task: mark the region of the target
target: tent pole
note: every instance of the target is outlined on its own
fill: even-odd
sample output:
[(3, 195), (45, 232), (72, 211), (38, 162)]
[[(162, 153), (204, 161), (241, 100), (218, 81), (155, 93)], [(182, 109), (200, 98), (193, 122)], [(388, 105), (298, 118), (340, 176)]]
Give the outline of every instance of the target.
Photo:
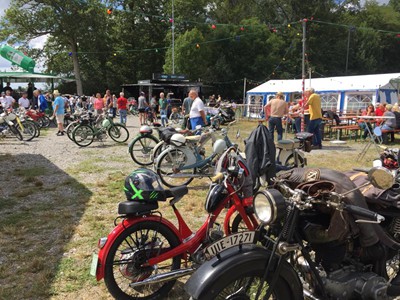
[(246, 98), (246, 78), (244, 78), (243, 94), (243, 104), (245, 104)]

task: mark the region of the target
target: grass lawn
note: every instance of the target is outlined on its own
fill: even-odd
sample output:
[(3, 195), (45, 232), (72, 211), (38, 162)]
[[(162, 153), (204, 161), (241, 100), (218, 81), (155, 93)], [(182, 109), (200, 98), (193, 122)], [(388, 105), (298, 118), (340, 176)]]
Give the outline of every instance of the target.
[[(119, 157), (115, 159), (121, 166), (117, 169), (112, 169), (93, 158), (102, 150), (89, 150), (80, 158), (80, 163), (61, 170), (42, 156), (34, 157), (36, 165), (24, 165), (30, 154), (0, 155), (0, 161), (4, 170), (9, 171), (9, 176), (2, 177), (0, 191), (0, 299), (110, 299), (103, 281), (97, 282), (89, 273), (92, 253), (97, 251), (96, 246), (99, 238), (107, 235), (113, 228), (113, 222), (117, 214), (117, 204), (125, 199), (122, 188), (125, 177), (135, 168), (130, 164), (124, 164), (124, 160)], [(343, 171), (358, 167), (372, 167), (372, 161), (378, 154), (372, 146), (362, 162), (357, 162), (357, 156), (364, 145), (360, 142), (348, 141), (343, 145), (337, 145), (324, 141), (324, 150), (316, 150), (306, 154), (309, 167), (325, 167)], [(177, 205), (192, 229), (196, 230), (202, 223), (205, 218), (204, 203), (209, 183), (208, 179), (199, 179), (191, 183), (190, 187), (196, 187)], [(258, 124), (255, 122), (243, 121), (232, 127), (229, 133), (231, 139), (244, 149), (243, 141)], [(169, 299), (185, 299), (180, 281), (171, 295)], [(164, 202), (160, 208), (164, 216), (176, 224), (172, 211)], [(240, 138), (235, 138), (239, 130)], [(14, 187), (11, 192), (6, 187)], [(94, 178), (88, 182), (87, 177)]]

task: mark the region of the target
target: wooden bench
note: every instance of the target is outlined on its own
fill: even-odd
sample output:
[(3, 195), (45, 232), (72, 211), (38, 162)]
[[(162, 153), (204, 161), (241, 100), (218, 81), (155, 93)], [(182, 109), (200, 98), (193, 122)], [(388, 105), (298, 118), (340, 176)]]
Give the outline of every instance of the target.
[(392, 144), (395, 140), (394, 134), (396, 133), (400, 133), (400, 129), (394, 129), (392, 130), (382, 130), (382, 139), (384, 144), (388, 144), (389, 142), (389, 133), (390, 135)]
[(353, 124), (355, 125), (344, 125), (332, 126), (331, 129), (333, 131), (338, 131), (339, 133), (338, 139), (340, 140), (342, 136), (342, 131), (344, 130), (348, 131), (353, 132), (355, 137), (355, 141), (357, 140), (358, 136), (358, 132), (360, 129), (359, 125)]

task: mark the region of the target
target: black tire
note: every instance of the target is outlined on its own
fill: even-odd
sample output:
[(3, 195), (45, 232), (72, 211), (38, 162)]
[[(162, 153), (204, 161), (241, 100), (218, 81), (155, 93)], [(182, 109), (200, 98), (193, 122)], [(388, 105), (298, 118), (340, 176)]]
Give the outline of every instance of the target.
[[(264, 274), (266, 261), (255, 260), (245, 264), (238, 262), (235, 267), (230, 268), (229, 272), (224, 272), (220, 278), (208, 289), (209, 293), (203, 297), (199, 297), (198, 300), (219, 299), (253, 299), (258, 289), (260, 281)], [(295, 291), (292, 286), (291, 277), (287, 275), (284, 267), (279, 275), (273, 291), (271, 299), (281, 300), (294, 299), (302, 299), (302, 295), (298, 295), (298, 291)], [(264, 299), (264, 296), (272, 277), (278, 275), (270, 273), (265, 282), (259, 299)]]
[(167, 145), (164, 141), (161, 143), (159, 142), (154, 148), (152, 154), (152, 159), (153, 163), (155, 162), (158, 157), (162, 152), (163, 151), (166, 149)]
[(79, 125), (79, 121), (76, 121), (72, 122), (67, 126), (65, 130), (68, 137), (71, 141), (74, 141), (73, 138), (72, 134), (74, 129)]
[(36, 137), (37, 133), (36, 125), (32, 122), (28, 121), (25, 121), (21, 122), (22, 126), (23, 126), (23, 130), (21, 131), (23, 138), (25, 141), (29, 141)]
[(154, 148), (159, 141), (157, 138), (151, 135), (144, 135), (137, 137), (130, 145), (130, 146), (128, 150), (133, 161), (138, 164), (142, 166), (147, 166), (153, 164), (152, 152)]
[(119, 143), (123, 143), (127, 141), (129, 137), (129, 133), (127, 129), (124, 125), (117, 123), (115, 123), (109, 127), (108, 130), (108, 134), (114, 141)]
[(36, 129), (36, 133), (35, 137), (39, 137), (41, 132), (41, 129), (37, 122), (31, 120), (27, 120), (32, 123), (33, 123)]
[(306, 162), (304, 158), (300, 155), (298, 155), (298, 165), (295, 164), (294, 154), (290, 154), (286, 160), (284, 164), (284, 166), (291, 167), (291, 168), (300, 167), (304, 167), (306, 166)]
[(48, 116), (42, 116), (44, 117), (40, 117), (39, 120), (39, 124), (41, 124), (41, 127), (44, 128), (48, 128), (50, 126), (50, 122), (51, 122)]
[[(143, 286), (135, 288), (128, 287), (130, 282), (138, 282), (152, 275), (155, 268), (141, 266), (149, 259), (178, 246), (180, 243), (179, 239), (168, 227), (161, 223), (152, 221), (142, 221), (124, 230), (111, 247), (105, 262), (105, 273), (104, 280), (108, 290), (115, 299), (165, 299), (168, 293), (173, 287), (175, 280), (159, 283), (147, 284)], [(159, 264), (156, 268), (158, 274), (181, 268), (180, 267), (181, 257), (177, 256)]]
[(73, 141), (79, 146), (84, 147), (88, 146), (93, 142), (94, 138), (94, 131), (92, 127), (88, 125), (79, 125), (74, 129), (72, 133)]
[(22, 135), (19, 129), (14, 125), (13, 126), (9, 126), (10, 131), (18, 140), (22, 141), (23, 139)]
[(230, 234), (232, 233), (236, 233), (242, 231), (247, 231), (249, 230), (244, 221), (243, 220), (242, 216), (238, 213), (233, 220), (230, 225), (229, 231), (230, 229)]
[(181, 171), (173, 171), (180, 165), (184, 165), (188, 159), (185, 154), (182, 150), (175, 148), (165, 152), (158, 157), (156, 167), (157, 172), (161, 179), (162, 183), (169, 187), (175, 187), (184, 185), (188, 185), (194, 178), (182, 177), (171, 177), (170, 175), (180, 174), (184, 175), (195, 174), (197, 169), (189, 169)]

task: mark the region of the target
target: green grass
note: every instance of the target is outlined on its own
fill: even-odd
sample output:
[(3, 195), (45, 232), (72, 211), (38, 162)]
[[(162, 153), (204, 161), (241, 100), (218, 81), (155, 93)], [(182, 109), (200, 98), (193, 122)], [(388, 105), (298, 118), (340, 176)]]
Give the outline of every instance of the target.
[[(126, 199), (122, 188), (126, 176), (136, 167), (128, 156), (112, 158), (120, 166), (118, 170), (108, 168), (100, 151), (82, 149), (83, 161), (70, 166), (65, 170), (60, 170), (53, 165), (40, 162), (34, 167), (28, 167), (22, 164), (17, 164), (18, 160), (16, 156), (10, 154), (0, 155), (0, 162), (12, 175), (2, 181), (15, 187), (11, 193), (0, 197), (0, 262), (0, 287), (0, 299), (111, 299), (103, 281), (97, 282), (89, 273), (92, 253), (97, 251), (97, 242), (100, 237), (107, 236), (114, 227), (113, 222), (117, 214), (118, 203)], [(343, 146), (335, 146), (326, 141), (323, 146), (330, 150), (314, 151), (306, 154), (310, 167), (327, 167), (339, 170), (348, 170), (354, 167), (371, 166), (373, 158), (377, 157), (376, 150), (371, 148), (364, 159), (360, 162), (355, 161), (363, 145), (349, 141)], [(176, 205), (192, 230), (196, 231), (203, 223), (206, 218), (204, 204), (210, 182), (206, 179), (195, 179), (190, 185), (189, 194), (179, 201)], [(240, 148), (244, 150), (243, 141), (259, 123), (243, 120), (239, 125), (234, 125), (230, 130), (229, 135), (232, 141), (239, 144)], [(159, 209), (165, 217), (178, 227), (175, 216), (168, 202), (162, 202)], [(170, 295), (170, 299), (184, 299), (181, 280)], [(55, 175), (60, 177), (60, 184), (56, 185), (47, 179)], [(207, 145), (207, 154), (211, 150), (211, 145)], [(240, 138), (235, 137), (240, 128)], [(122, 146), (115, 143), (116, 148)], [(81, 184), (84, 179), (87, 184)]]

